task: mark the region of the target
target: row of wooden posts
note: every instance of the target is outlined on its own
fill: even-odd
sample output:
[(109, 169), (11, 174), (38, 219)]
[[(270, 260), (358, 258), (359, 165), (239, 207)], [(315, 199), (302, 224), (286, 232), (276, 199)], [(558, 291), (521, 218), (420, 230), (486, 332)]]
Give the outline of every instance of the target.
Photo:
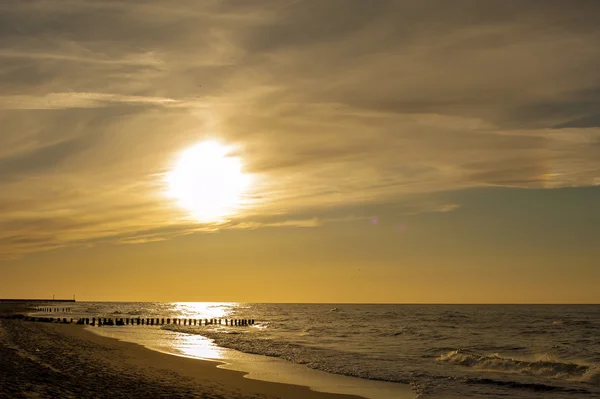
[(64, 313), (71, 312), (71, 308), (67, 308), (49, 307), (37, 307), (39, 308), (35, 308), (39, 311), (45, 312), (47, 313), (60, 312)]
[(255, 324), (255, 319), (192, 319), (170, 318), (98, 318), (80, 318), (76, 321), (73, 319), (62, 318), (34, 317), (29, 317), (25, 319), (32, 321), (51, 322), (57, 322), (69, 324), (74, 323), (82, 325), (88, 325), (101, 327), (102, 326), (146, 325), (148, 326), (169, 325), (200, 326), (204, 325), (251, 326)]

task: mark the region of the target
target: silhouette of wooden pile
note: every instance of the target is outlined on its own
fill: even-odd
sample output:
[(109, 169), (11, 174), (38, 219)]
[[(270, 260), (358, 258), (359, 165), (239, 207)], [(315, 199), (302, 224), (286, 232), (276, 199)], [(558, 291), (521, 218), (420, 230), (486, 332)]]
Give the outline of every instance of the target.
[(195, 326), (223, 325), (228, 326), (251, 326), (255, 324), (255, 319), (196, 319), (174, 318), (104, 318), (100, 317), (96, 318), (79, 318), (75, 322), (73, 318), (62, 318), (25, 316), (23, 320), (30, 321), (64, 323), (69, 324), (73, 323), (81, 325), (102, 326), (153, 326), (172, 325)]

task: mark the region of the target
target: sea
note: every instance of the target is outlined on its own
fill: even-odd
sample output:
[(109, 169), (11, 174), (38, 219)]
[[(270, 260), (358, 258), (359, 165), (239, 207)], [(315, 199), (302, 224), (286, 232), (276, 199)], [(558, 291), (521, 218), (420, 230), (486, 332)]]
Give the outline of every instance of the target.
[(414, 398), (600, 398), (600, 305), (467, 305), (349, 304), (271, 304), (180, 302), (76, 302), (63, 317), (162, 318), (210, 319), (255, 319), (253, 326), (198, 325), (122, 326), (86, 327), (95, 333), (142, 345), (150, 349), (172, 354), (222, 362), (219, 367), (243, 371), (251, 378), (307, 385), (316, 390), (356, 394), (373, 399)]

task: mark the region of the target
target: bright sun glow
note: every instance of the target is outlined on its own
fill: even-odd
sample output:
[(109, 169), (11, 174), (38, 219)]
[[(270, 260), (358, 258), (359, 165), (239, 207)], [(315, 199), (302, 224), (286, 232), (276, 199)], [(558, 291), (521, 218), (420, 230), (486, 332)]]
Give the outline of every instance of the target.
[(232, 149), (216, 141), (204, 141), (182, 152), (179, 157), (173, 169), (167, 176), (168, 190), (168, 195), (177, 200), (180, 206), (190, 211), (193, 217), (202, 222), (220, 222), (226, 217), (236, 213), (242, 204), (243, 195), (249, 187), (251, 180), (250, 176), (244, 173), (240, 158), (230, 155)]

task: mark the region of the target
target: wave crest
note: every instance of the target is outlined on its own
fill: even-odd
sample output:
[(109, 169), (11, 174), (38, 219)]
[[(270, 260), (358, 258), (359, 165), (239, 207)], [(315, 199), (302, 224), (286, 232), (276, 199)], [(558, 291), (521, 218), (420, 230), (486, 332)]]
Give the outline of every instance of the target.
[(598, 369), (593, 365), (587, 365), (570, 362), (564, 362), (549, 360), (541, 360), (531, 361), (523, 360), (507, 357), (503, 357), (498, 354), (482, 355), (467, 351), (459, 350), (454, 350), (438, 356), (437, 360), (449, 363), (477, 369), (514, 373), (523, 375), (583, 381), (593, 383), (597, 383), (599, 379)]

